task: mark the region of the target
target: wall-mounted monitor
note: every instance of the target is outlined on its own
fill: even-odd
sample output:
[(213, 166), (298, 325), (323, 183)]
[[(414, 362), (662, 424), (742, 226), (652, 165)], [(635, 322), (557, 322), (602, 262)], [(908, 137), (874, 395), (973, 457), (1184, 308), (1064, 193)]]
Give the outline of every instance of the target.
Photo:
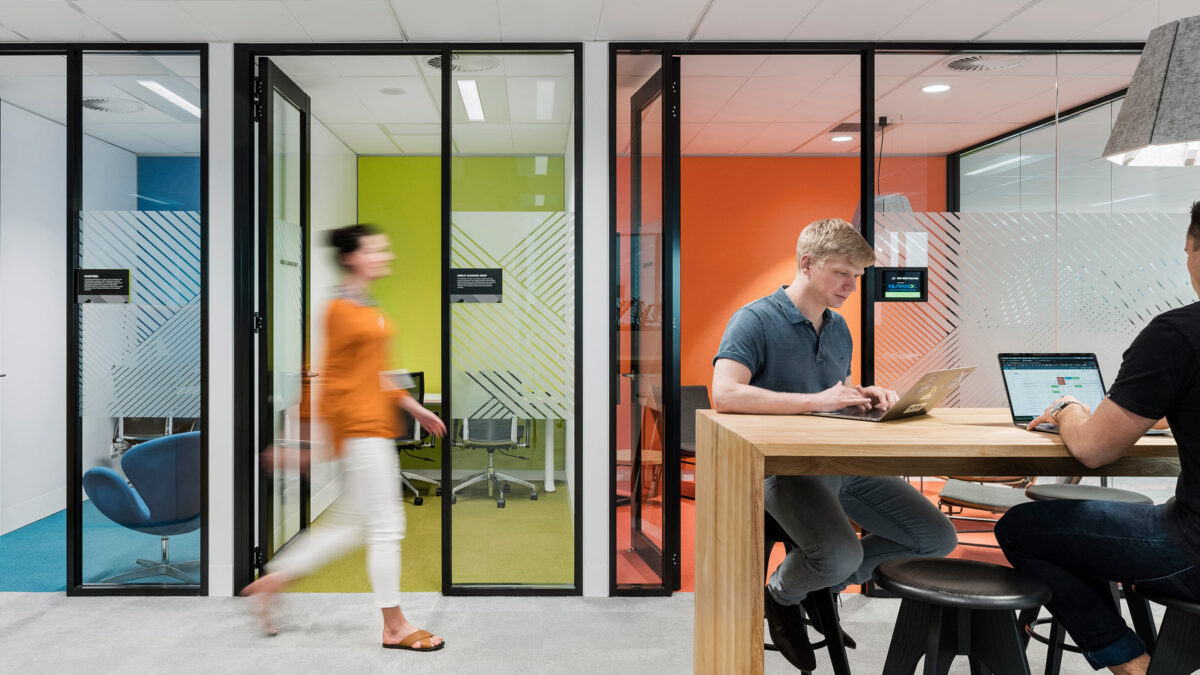
[(928, 274), (928, 267), (882, 267), (876, 269), (877, 284), (875, 298), (875, 302), (927, 302)]

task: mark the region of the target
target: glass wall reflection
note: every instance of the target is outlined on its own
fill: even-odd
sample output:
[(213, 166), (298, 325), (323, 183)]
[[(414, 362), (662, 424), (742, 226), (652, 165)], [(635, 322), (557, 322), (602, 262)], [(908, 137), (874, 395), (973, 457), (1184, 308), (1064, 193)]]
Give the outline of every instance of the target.
[(461, 52), (454, 54), (453, 99), (452, 208), (450, 246), (450, 333), (452, 505), (452, 584), (459, 585), (573, 586), (575, 577), (574, 548), (575, 287), (574, 152), (574, 63), (572, 53), (498, 54)]
[(79, 220), (79, 247), (74, 280), (79, 330), (79, 421), (83, 470), (82, 579), (85, 584), (109, 583), (200, 584), (201, 503), (201, 195), (200, 54), (176, 53), (85, 53), (83, 61), (83, 200)]

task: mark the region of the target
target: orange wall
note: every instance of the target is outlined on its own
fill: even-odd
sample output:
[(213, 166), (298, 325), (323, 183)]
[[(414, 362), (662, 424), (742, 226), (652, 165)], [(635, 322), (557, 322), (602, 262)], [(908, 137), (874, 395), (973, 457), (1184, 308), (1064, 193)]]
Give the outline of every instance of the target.
[[(850, 221), (859, 199), (860, 165), (858, 158), (799, 157), (687, 157), (682, 160), (681, 313), (681, 385), (712, 384), (712, 360), (729, 317), (741, 306), (790, 282), (795, 274), (795, 240), (805, 225), (820, 218), (839, 217)], [(945, 209), (945, 160), (941, 157), (889, 157), (883, 162), (881, 182), (886, 192), (907, 194), (915, 212)], [(840, 309), (854, 338), (853, 377), (859, 382), (860, 297), (857, 292)]]

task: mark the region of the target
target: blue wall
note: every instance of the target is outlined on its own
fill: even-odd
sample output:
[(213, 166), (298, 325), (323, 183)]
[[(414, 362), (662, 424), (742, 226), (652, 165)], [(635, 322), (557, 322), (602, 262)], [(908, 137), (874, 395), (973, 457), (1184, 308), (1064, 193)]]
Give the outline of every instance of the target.
[(137, 209), (143, 211), (177, 210), (200, 211), (200, 157), (172, 157), (140, 156), (137, 160)]

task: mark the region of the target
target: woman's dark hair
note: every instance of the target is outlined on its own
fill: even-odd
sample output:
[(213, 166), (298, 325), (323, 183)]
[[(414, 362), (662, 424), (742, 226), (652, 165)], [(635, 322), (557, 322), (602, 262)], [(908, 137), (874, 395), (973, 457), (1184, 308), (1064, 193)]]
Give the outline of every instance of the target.
[(340, 227), (328, 232), (327, 238), (328, 244), (337, 250), (337, 261), (342, 265), (342, 256), (353, 253), (360, 248), (363, 237), (379, 234), (379, 229), (374, 225), (359, 223)]

